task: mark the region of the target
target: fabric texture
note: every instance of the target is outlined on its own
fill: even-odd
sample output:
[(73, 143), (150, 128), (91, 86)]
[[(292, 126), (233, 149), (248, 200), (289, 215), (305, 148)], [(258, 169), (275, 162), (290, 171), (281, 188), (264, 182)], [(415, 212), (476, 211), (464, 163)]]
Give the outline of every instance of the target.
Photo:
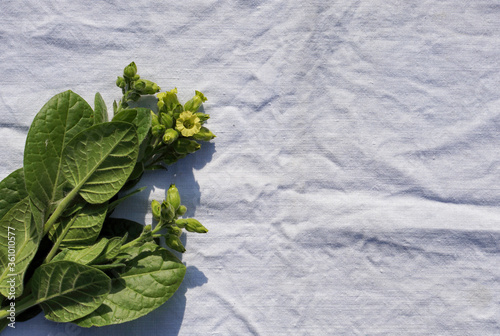
[(184, 283), (172, 299), (148, 316), (120, 325), (89, 329), (47, 321), (42, 315), (3, 332), (7, 336), (69, 335), (500, 335), (500, 44), (500, 7), (495, 0), (462, 1), (196, 1), (182, 2), (145, 1), (49, 1), (21, 0), (0, 2), (0, 127), (1, 179), (22, 165), (24, 143), (30, 122), (45, 102), (57, 93), (71, 89), (92, 103), (95, 92), (100, 92), (109, 107), (121, 94), (113, 83), (125, 65), (135, 60), (141, 75), (157, 82), (165, 91), (177, 87), (181, 100), (188, 100), (197, 89), (209, 97), (203, 108), (212, 116), (207, 125), (218, 137), (165, 172), (154, 172), (143, 177), (146, 190), (127, 201), (117, 214), (147, 224), (152, 221), (148, 206), (151, 199), (162, 199), (170, 183), (176, 183), (190, 216), (196, 216), (210, 231), (205, 235), (189, 234), (183, 237), (187, 251), (181, 258), (188, 268)]

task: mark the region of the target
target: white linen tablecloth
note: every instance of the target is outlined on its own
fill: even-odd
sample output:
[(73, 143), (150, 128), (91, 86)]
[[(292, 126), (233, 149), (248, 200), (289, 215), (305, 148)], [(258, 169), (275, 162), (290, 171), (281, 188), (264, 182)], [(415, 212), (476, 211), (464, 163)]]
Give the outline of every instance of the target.
[(208, 97), (204, 110), (212, 116), (208, 125), (218, 138), (165, 172), (150, 173), (141, 183), (149, 188), (126, 203), (117, 215), (150, 224), (149, 201), (163, 198), (170, 183), (176, 183), (190, 215), (198, 219), (211, 231), (205, 235), (188, 234), (185, 239), (187, 251), (181, 259), (188, 266), (185, 281), (173, 298), (150, 315), (121, 325), (87, 329), (50, 322), (41, 315), (4, 332), (5, 336), (180, 335), (499, 335), (500, 331), (500, 8), (496, 0), (460, 1), (295, 1), (133, 1), (5, 0), (0, 3), (0, 178), (22, 166), (22, 155), (28, 127), (43, 104), (53, 95), (71, 88), (92, 104), (95, 92), (100, 92), (109, 106), (122, 94), (113, 84), (125, 65), (134, 60), (142, 77), (156, 81), (165, 91), (177, 87), (182, 101), (190, 98), (197, 89)]

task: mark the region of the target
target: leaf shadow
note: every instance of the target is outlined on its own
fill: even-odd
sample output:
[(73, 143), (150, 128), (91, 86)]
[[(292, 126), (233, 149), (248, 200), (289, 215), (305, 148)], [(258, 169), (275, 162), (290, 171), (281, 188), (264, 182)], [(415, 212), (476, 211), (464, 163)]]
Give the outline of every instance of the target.
[(199, 270), (196, 266), (188, 266), (186, 269), (186, 275), (181, 287), (184, 286), (188, 289), (191, 289), (196, 287), (200, 287), (207, 283), (208, 279), (203, 272)]

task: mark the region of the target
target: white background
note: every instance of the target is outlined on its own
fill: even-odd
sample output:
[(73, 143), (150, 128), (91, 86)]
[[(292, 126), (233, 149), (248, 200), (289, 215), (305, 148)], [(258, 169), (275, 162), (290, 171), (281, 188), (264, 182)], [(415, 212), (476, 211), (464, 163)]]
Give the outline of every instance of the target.
[(92, 103), (98, 90), (109, 106), (122, 94), (113, 84), (126, 64), (135, 60), (141, 76), (156, 81), (165, 91), (177, 87), (184, 102), (198, 89), (208, 97), (204, 110), (212, 116), (207, 125), (218, 138), (164, 173), (154, 172), (142, 180), (149, 188), (125, 205), (118, 215), (151, 224), (148, 205), (151, 199), (162, 199), (170, 183), (178, 185), (189, 215), (197, 218), (211, 231), (205, 235), (188, 234), (185, 238), (187, 252), (181, 257), (188, 270), (182, 287), (169, 302), (146, 317), (122, 325), (88, 329), (48, 321), (41, 315), (4, 332), (5, 336), (173, 335), (500, 335), (500, 68), (500, 7), (496, 1), (346, 1), (190, 1), (180, 4), (164, 1), (49, 1), (0, 1), (0, 178), (21, 167), (24, 143), (29, 125), (43, 104), (56, 93), (71, 89)]

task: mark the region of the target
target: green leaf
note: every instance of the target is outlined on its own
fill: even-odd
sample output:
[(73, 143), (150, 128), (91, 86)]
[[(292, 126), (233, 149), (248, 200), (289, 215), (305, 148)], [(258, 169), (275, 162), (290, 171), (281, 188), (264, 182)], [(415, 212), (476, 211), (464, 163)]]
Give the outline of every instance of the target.
[(15, 296), (19, 296), (23, 291), (23, 284), (24, 274), (29, 264), (36, 254), (40, 239), (40, 235), (31, 216), (29, 199), (26, 196), (22, 201), (18, 202), (0, 221), (0, 247), (2, 251), (0, 254), (0, 293), (6, 297), (9, 295), (10, 285), (8, 281), (12, 280), (15, 285)]
[(14, 206), (28, 196), (25, 186), (23, 169), (21, 168), (13, 172), (5, 178), (0, 182), (0, 219)]
[(55, 255), (51, 261), (52, 262), (60, 261), (64, 260), (68, 260), (70, 259), (66, 259), (67, 254), (71, 251), (70, 249), (66, 248), (67, 249), (62, 249), (59, 253)]
[(95, 205), (86, 203), (87, 204), (70, 217), (65, 217), (61, 218), (60, 222), (54, 225), (49, 232), (49, 238), (55, 243), (61, 235), (65, 235), (60, 244), (60, 248), (94, 244), (100, 232), (107, 213), (107, 203), (99, 204)]
[(57, 261), (42, 265), (35, 271), (31, 281), (32, 293), (36, 303), (40, 305), (44, 311), (47, 319), (58, 322), (69, 322), (91, 313), (100, 306), (109, 292), (111, 287), (111, 280), (105, 273), (92, 267), (69, 261)]
[[(72, 261), (81, 264), (88, 265), (95, 261), (105, 250), (109, 242), (107, 238), (102, 238), (96, 243), (88, 247), (83, 249), (77, 250), (66, 249), (60, 252), (52, 261), (56, 261), (63, 260)], [(119, 236), (117, 240), (120, 240)]]
[(147, 314), (160, 306), (170, 298), (179, 287), (185, 274), (186, 268), (173, 254), (151, 242), (142, 246), (126, 249), (129, 253), (136, 256), (124, 262), (126, 265), (117, 278), (112, 280), (112, 288), (110, 293), (105, 299), (100, 307), (89, 315), (73, 322), (83, 327), (101, 326), (126, 322), (136, 319)]
[(79, 196), (76, 196), (72, 201), (65, 209), (63, 213), (60, 215), (63, 217), (69, 217), (75, 214), (88, 204), (85, 200)]
[(127, 180), (134, 167), (138, 152), (137, 134), (133, 125), (122, 122), (108, 122), (93, 126), (80, 133), (68, 143), (63, 152), (62, 171), (73, 191), (78, 191), (81, 197), (91, 204), (98, 204), (106, 202), (120, 190)]
[(136, 180), (141, 178), (144, 172), (144, 166), (142, 162), (137, 162), (130, 176), (129, 177), (129, 181), (132, 180)]
[(125, 239), (123, 239), (120, 237), (114, 237), (108, 241), (106, 238), (102, 238), (102, 240), (106, 240), (107, 244), (98, 258), (94, 259), (92, 262), (93, 264), (97, 264), (105, 262), (114, 259), (119, 253)]
[(29, 199), (30, 207), (32, 218), (36, 226), (38, 231), (39, 231), (42, 237), (44, 232), (45, 212), (36, 207), (30, 197)]
[(96, 265), (92, 265), (92, 267), (102, 270), (107, 270), (116, 268), (120, 268), (126, 266), (125, 264), (119, 263), (112, 263), (114, 264)]
[(108, 114), (106, 105), (100, 93), (96, 93), (94, 101), (94, 107), (95, 113), (94, 120), (94, 124), (100, 124), (98, 123), (108, 122)]
[(65, 179), (62, 175), (61, 170), (62, 152), (66, 145), (75, 135), (93, 125), (94, 119), (94, 112), (85, 100), (71, 91), (66, 91), (55, 96), (46, 103), (35, 117), (28, 132), (24, 154), (24, 172), (27, 191), (34, 205), (41, 214), (42, 218), (46, 220), (58, 201), (63, 198), (63, 191), (65, 184)]
[(134, 107), (134, 109), (125, 109), (120, 111), (113, 117), (112, 121), (120, 121), (129, 123), (133, 123), (134, 121), (137, 117), (137, 111)]
[(147, 135), (151, 126), (152, 117), (151, 114), (151, 110), (146, 108), (134, 108), (132, 109), (127, 109), (123, 110), (118, 113), (113, 117), (112, 121), (121, 121), (128, 122), (133, 124), (137, 127), (137, 131), (139, 144), (141, 144)]

